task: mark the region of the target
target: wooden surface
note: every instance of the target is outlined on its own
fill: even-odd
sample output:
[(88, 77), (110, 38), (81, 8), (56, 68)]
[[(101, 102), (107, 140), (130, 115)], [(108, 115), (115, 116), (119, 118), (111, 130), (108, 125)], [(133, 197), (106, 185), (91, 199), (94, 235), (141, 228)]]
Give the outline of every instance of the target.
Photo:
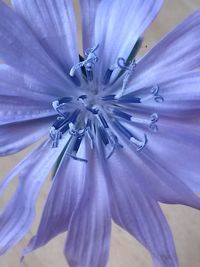
[[(173, 232), (181, 267), (200, 267), (200, 212), (187, 207), (179, 206), (172, 206), (162, 205), (163, 209), (167, 217)], [(32, 267), (61, 267), (68, 266), (62, 253), (65, 238), (65, 234), (56, 238), (43, 248), (26, 257), (22, 264), (19, 263), (19, 255), (21, 250), (28, 241), (31, 236), (35, 233), (40, 216), (44, 201), (47, 195), (50, 182), (48, 181), (40, 196), (40, 198), (37, 204), (37, 217), (34, 225), (30, 232), (23, 241), (20, 242), (14, 249), (4, 256), (0, 257), (0, 267), (17, 267), (21, 266)], [(152, 265), (148, 252), (133, 238), (118, 227), (113, 224), (113, 230), (110, 257), (108, 267), (151, 267)], [(145, 35), (145, 42), (148, 46), (147, 50), (166, 33), (184, 18), (200, 7), (200, 0), (166, 0), (163, 8), (159, 16)], [(27, 150), (16, 155), (0, 159), (0, 177), (3, 177), (10, 168), (16, 164), (27, 152)], [(0, 204), (8, 197), (13, 190), (15, 185), (13, 185), (7, 191), (3, 200)]]

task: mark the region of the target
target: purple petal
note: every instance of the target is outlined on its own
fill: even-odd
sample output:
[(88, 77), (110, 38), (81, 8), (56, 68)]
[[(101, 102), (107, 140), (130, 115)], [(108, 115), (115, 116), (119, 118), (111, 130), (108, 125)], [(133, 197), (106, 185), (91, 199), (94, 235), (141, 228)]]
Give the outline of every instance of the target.
[(164, 116), (168, 116), (175, 117), (180, 116), (183, 120), (186, 119), (186, 116), (194, 117), (200, 114), (200, 71), (198, 70), (187, 72), (181, 73), (172, 77), (168, 77), (165, 82), (160, 83), (159, 88), (159, 94), (164, 98), (164, 102), (157, 105), (155, 105), (155, 101), (148, 101), (147, 105), (146, 105), (149, 109), (153, 107), (157, 109), (158, 113)]
[(12, 182), (15, 177), (31, 164), (32, 159), (35, 159), (33, 158), (38, 157), (38, 155), (43, 148), (45, 144), (41, 143), (43, 144), (38, 147), (37, 147), (30, 153), (21, 161), (10, 171), (0, 184), (0, 196), (2, 195), (8, 185)]
[(150, 158), (154, 158), (157, 164), (164, 167), (166, 170), (170, 170), (171, 175), (176, 179), (182, 180), (189, 188), (195, 192), (200, 193), (200, 176), (199, 178), (200, 168), (199, 161), (200, 155), (200, 151), (198, 145), (200, 138), (200, 128), (199, 124), (200, 120), (186, 121), (185, 122), (177, 121), (169, 118), (167, 119), (161, 119), (158, 125), (159, 129), (156, 135), (149, 136), (149, 144), (148, 157)]
[(100, 3), (96, 12), (95, 27), (95, 33), (93, 41), (92, 46), (99, 44), (99, 48), (98, 52), (99, 56), (99, 76), (101, 80), (107, 69), (117, 65), (117, 59), (120, 57), (127, 59), (131, 52), (134, 46), (138, 39), (142, 36), (144, 32), (157, 15), (162, 5), (163, 0), (138, 0), (134, 1), (130, 0), (122, 1), (118, 0), (114, 1), (110, 0), (104, 0), (100, 2)]
[(108, 193), (104, 173), (104, 171), (96, 151), (92, 151), (88, 157), (88, 161), (84, 175), (84, 188), (81, 199), (75, 211), (74, 212), (69, 225), (69, 230), (65, 250), (65, 254), (71, 267), (79, 266), (90, 267), (105, 267), (108, 259), (109, 250), (111, 223), (110, 206)]
[(78, 54), (77, 36), (76, 29), (76, 22), (74, 14), (73, 5), (72, 0), (56, 0), (52, 1), (44, 0), (43, 1), (37, 0), (12, 0), (15, 10), (24, 18), (39, 40), (42, 46), (58, 65), (60, 65), (64, 72), (69, 74), (71, 67), (79, 61)]
[(0, 112), (0, 125), (11, 123), (26, 121), (35, 119), (49, 117), (55, 115), (55, 111), (53, 108), (51, 103), (48, 103), (44, 104), (43, 102), (35, 101), (29, 98), (14, 96), (0, 96), (0, 103), (1, 107)]
[[(161, 166), (159, 163), (159, 158), (163, 152), (166, 147), (160, 141), (157, 147), (156, 134), (154, 143), (149, 140), (146, 148), (142, 151), (138, 153), (134, 149), (130, 143), (123, 142), (120, 139), (120, 142), (124, 147), (118, 151), (116, 151), (108, 161), (109, 167), (112, 173), (117, 177), (123, 177), (124, 181), (131, 179), (135, 185), (140, 185), (143, 189), (146, 195), (153, 198), (158, 201), (165, 203), (172, 204), (180, 204), (190, 206), (197, 209), (200, 209), (200, 200), (182, 181), (180, 177), (171, 172), (167, 165), (167, 161), (163, 161)], [(154, 148), (154, 146), (161, 150), (157, 153), (149, 153), (149, 150)], [(124, 168), (123, 162), (127, 166)]]
[(82, 22), (83, 40), (83, 47), (84, 51), (89, 48), (92, 47), (93, 43), (93, 39), (95, 26), (95, 20), (98, 7), (101, 1), (99, 0), (80, 0), (81, 12), (82, 18)]
[(112, 216), (115, 222), (125, 229), (131, 234), (149, 250), (151, 254), (153, 259), (157, 262), (155, 266), (160, 267), (178, 267), (178, 264), (174, 245), (172, 236), (168, 225), (158, 204), (153, 200), (144, 195), (140, 188), (137, 184), (134, 184), (133, 179), (127, 177), (121, 176), (116, 173), (111, 171), (112, 177), (110, 181), (110, 193), (112, 205)]
[(135, 69), (132, 81), (132, 84), (137, 84), (138, 87), (147, 85), (152, 84), (158, 84), (169, 76), (181, 71), (185, 71), (190, 70), (198, 66), (200, 61), (200, 52), (199, 48), (200, 44), (200, 11), (197, 11), (188, 18), (178, 26), (158, 43), (138, 64), (136, 69)]
[[(142, 103), (142, 107), (138, 107), (148, 114), (150, 112), (155, 111), (161, 116), (165, 117), (178, 118), (182, 120), (182, 121), (193, 117), (195, 118), (200, 112), (200, 70), (194, 70), (192, 71), (183, 72), (170, 76), (166, 76), (164, 80), (159, 84), (159, 95), (165, 100), (160, 103), (155, 101), (153, 97), (149, 97), (149, 100), (143, 101), (143, 97), (141, 97)], [(126, 94), (133, 93), (138, 96), (142, 95), (151, 96), (151, 89), (154, 87), (150, 85), (146, 87), (138, 88), (137, 85), (127, 88)]]
[(148, 138), (149, 158), (154, 158), (158, 164), (163, 166), (181, 180), (195, 192), (200, 192), (200, 179), (199, 175), (200, 169), (199, 161), (200, 155), (200, 151), (198, 145), (200, 138), (200, 121), (199, 117), (200, 113), (200, 71), (198, 70), (188, 72), (179, 74), (169, 78), (162, 82), (159, 87), (159, 93), (164, 99), (164, 103), (156, 103), (153, 99), (143, 103), (145, 104), (141, 107), (147, 114), (151, 114), (152, 110), (158, 114), (159, 120), (157, 124), (158, 128), (158, 132), (155, 134), (149, 133)]
[(64, 91), (58, 88), (57, 87), (55, 91), (55, 87), (46, 85), (47, 84), (42, 84), (27, 75), (21, 73), (15, 69), (9, 66), (4, 64), (0, 64), (0, 95), (4, 95), (28, 97), (32, 99), (41, 101), (46, 102), (52, 102), (60, 96), (61, 98), (63, 95)]
[[(14, 195), (6, 206), (2, 213), (0, 215), (0, 255), (4, 254), (7, 250), (14, 246), (16, 243), (22, 239), (29, 229), (33, 221), (35, 214), (35, 209), (34, 209), (36, 200), (41, 187), (43, 184), (45, 179), (56, 160), (64, 147), (64, 143), (57, 148), (56, 149), (52, 149), (49, 142), (46, 142), (42, 145), (41, 145), (37, 155), (33, 159), (33, 157), (28, 158), (28, 162), (25, 163), (27, 168), (20, 171), (19, 184), (17, 189)], [(15, 170), (13, 173), (15, 174)]]
[[(28, 245), (23, 252), (23, 256), (39, 247), (44, 245), (50, 240), (57, 235), (67, 230), (72, 214), (80, 198), (82, 192), (83, 186), (83, 182), (84, 178), (83, 173), (85, 169), (85, 162), (82, 162), (71, 159), (65, 154), (60, 164), (59, 168), (54, 178), (52, 186), (49, 194), (44, 208), (42, 217), (39, 228), (36, 235), (31, 240)], [(85, 158), (85, 149), (81, 146), (81, 152), (80, 156)]]
[(37, 120), (32, 121), (17, 123), (0, 126), (0, 156), (4, 156), (16, 153), (28, 146), (34, 143), (49, 132), (49, 129), (52, 122), (52, 118), (47, 118), (43, 119)]
[(0, 58), (6, 63), (11, 66), (15, 68), (23, 74), (28, 75), (35, 78), (44, 84), (57, 88), (65, 88), (67, 85), (72, 86), (72, 84), (65, 73), (59, 67), (45, 51), (38, 41), (35, 36), (25, 22), (10, 8), (0, 0), (0, 18), (1, 16), (0, 25)]

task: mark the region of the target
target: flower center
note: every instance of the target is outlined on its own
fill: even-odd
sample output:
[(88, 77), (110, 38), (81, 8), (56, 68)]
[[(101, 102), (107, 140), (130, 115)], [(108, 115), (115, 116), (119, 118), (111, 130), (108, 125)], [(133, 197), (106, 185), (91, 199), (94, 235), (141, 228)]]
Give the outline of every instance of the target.
[(157, 124), (159, 117), (157, 113), (153, 113), (146, 117), (137, 114), (140, 106), (140, 112), (143, 103), (147, 101), (154, 101), (161, 104), (164, 100), (159, 91), (159, 86), (155, 85), (140, 92), (127, 94), (126, 91), (132, 73), (136, 67), (136, 62), (133, 58), (128, 64), (124, 58), (118, 58), (116, 65), (120, 73), (119, 78), (122, 86), (118, 88), (115, 94), (105, 93), (110, 91), (110, 82), (111, 76), (115, 67), (110, 67), (105, 73), (102, 83), (98, 87), (103, 89), (103, 95), (101, 89), (97, 94), (98, 90), (94, 90), (97, 86), (94, 77), (95, 65), (98, 61), (97, 53), (98, 45), (96, 47), (89, 49), (85, 53), (85, 59), (73, 66), (70, 72), (70, 76), (74, 76), (76, 71), (81, 68), (84, 79), (88, 82), (88, 89), (85, 90), (85, 93), (77, 97), (68, 96), (58, 99), (52, 103), (53, 107), (59, 116), (50, 128), (50, 137), (52, 140), (52, 147), (57, 147), (61, 138), (66, 138), (66, 153), (72, 158), (83, 161), (88, 161), (77, 156), (79, 149), (84, 138), (89, 138), (91, 146), (91, 150), (95, 146), (97, 141), (102, 143), (105, 151), (105, 157), (109, 158), (115, 150), (122, 147), (119, 141), (121, 137), (127, 139), (136, 147), (136, 151), (141, 151), (146, 145), (148, 141), (147, 135), (144, 131), (144, 126), (149, 128), (152, 132), (158, 132)]

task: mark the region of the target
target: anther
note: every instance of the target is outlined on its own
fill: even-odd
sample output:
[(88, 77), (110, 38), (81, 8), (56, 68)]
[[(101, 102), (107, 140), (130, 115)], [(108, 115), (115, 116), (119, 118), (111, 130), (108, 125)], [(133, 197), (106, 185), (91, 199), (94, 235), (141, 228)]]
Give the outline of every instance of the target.
[(117, 65), (118, 63), (119, 68), (120, 68), (125, 71), (123, 82), (122, 88), (119, 93), (114, 97), (117, 99), (118, 99), (123, 96), (124, 93), (128, 83), (131, 75), (136, 66), (136, 63), (134, 58), (130, 63), (127, 63), (125, 59), (123, 58), (118, 58)]
[(121, 97), (117, 99), (119, 103), (124, 104), (130, 104), (141, 103), (141, 98), (135, 96), (130, 94), (126, 95), (124, 95)]
[(109, 83), (111, 76), (113, 72), (113, 69), (107, 69), (107, 70), (104, 76), (103, 81), (103, 85), (107, 85)]
[(132, 116), (128, 114), (117, 109), (114, 109), (113, 111), (114, 115), (115, 115), (126, 120), (131, 121), (131, 118)]
[(105, 119), (101, 113), (98, 113), (98, 117), (100, 121), (104, 128), (109, 128), (109, 127)]

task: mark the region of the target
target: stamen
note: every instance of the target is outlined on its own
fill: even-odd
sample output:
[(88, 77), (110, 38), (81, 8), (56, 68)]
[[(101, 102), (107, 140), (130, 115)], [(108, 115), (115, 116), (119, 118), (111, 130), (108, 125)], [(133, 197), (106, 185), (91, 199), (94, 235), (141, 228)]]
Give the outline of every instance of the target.
[(109, 144), (109, 140), (106, 132), (102, 126), (100, 126), (98, 127), (99, 133), (99, 134), (105, 146), (107, 146)]
[(108, 159), (112, 156), (115, 150), (119, 148), (120, 148), (124, 147), (118, 143), (118, 140), (116, 136), (111, 132), (109, 128), (105, 128), (101, 126), (98, 127), (99, 136), (101, 139), (105, 147), (106, 153), (107, 155), (105, 156), (107, 160)]
[(118, 120), (114, 120), (114, 124), (119, 131), (120, 129), (120, 131), (123, 135), (129, 139), (131, 139), (133, 137), (132, 133), (123, 126)]
[(70, 135), (75, 136), (83, 136), (86, 130), (86, 128), (81, 129), (77, 130), (75, 129), (75, 125), (72, 123), (70, 123), (69, 126), (69, 131)]
[(117, 135), (116, 137), (109, 129), (107, 129), (109, 140), (111, 145), (111, 149), (110, 153), (106, 156), (106, 159), (108, 159), (112, 156), (116, 149), (123, 148), (123, 147), (118, 141)]
[(50, 130), (49, 135), (53, 142), (52, 145), (53, 148), (57, 147), (59, 143), (59, 140), (63, 137), (61, 136), (69, 130), (70, 129), (72, 133), (74, 128), (74, 124), (80, 112), (80, 110), (78, 109), (71, 114), (72, 115), (67, 117), (69, 118), (61, 117), (62, 118), (58, 117), (57, 119), (51, 127)]
[(131, 121), (132, 116), (128, 114), (117, 109), (114, 109), (113, 112), (113, 114), (117, 116), (126, 120)]
[(81, 95), (83, 96), (79, 96), (77, 100), (81, 102), (84, 106), (86, 109), (87, 110), (94, 114), (95, 115), (97, 115), (99, 111), (100, 110), (96, 107), (89, 105), (87, 101), (87, 96), (85, 95)]
[(98, 117), (104, 128), (109, 128), (109, 127), (105, 119), (101, 113), (100, 114), (99, 112)]
[(137, 146), (137, 150), (138, 152), (142, 150), (146, 145), (148, 141), (146, 134), (144, 134), (144, 140), (142, 141), (137, 140), (135, 137), (131, 137), (130, 141), (136, 145)]
[(147, 119), (138, 118), (131, 116), (133, 115), (128, 114), (117, 109), (113, 109), (113, 111), (112, 111), (115, 116), (116, 114), (116, 116), (129, 121), (136, 123), (140, 123), (146, 125), (148, 125), (151, 130), (156, 133), (158, 130), (158, 126), (156, 124), (159, 119), (158, 114), (156, 113), (151, 114), (150, 119), (151, 120)]
[(52, 102), (52, 105), (55, 111), (62, 117), (66, 117), (68, 114), (68, 112), (62, 112), (60, 109), (68, 103), (72, 101), (74, 99), (71, 97), (65, 97), (63, 98), (62, 98)]
[(118, 59), (117, 63), (120, 68), (125, 71), (123, 82), (122, 89), (120, 91), (115, 97), (117, 99), (123, 96), (124, 93), (130, 78), (132, 72), (136, 66), (136, 63), (134, 58), (129, 64), (128, 64), (124, 58), (118, 58)]
[(52, 127), (56, 128), (54, 129), (59, 129), (60, 128), (68, 122), (70, 120), (68, 118), (60, 117), (58, 117), (56, 121), (53, 123)]
[(146, 96), (141, 98), (141, 103), (142, 103), (149, 100), (153, 98), (155, 102), (159, 103), (163, 103), (164, 102), (164, 98), (159, 94), (159, 85), (156, 84), (156, 85), (151, 88), (150, 90), (150, 94)]
[(95, 115), (97, 115), (99, 111), (98, 108), (93, 107), (95, 108), (87, 106), (86, 105), (86, 109)]
[(62, 98), (61, 98), (57, 100), (59, 103), (59, 105), (68, 103), (72, 101), (74, 99), (71, 97), (64, 97)]
[(91, 121), (92, 120), (88, 119), (86, 127), (86, 132), (88, 136), (89, 140), (90, 138), (90, 144), (92, 150), (94, 147), (94, 138), (91, 128), (92, 130), (92, 126)]
[(108, 101), (115, 100), (115, 95), (106, 95), (108, 96), (103, 96), (102, 99), (104, 101)]
[(72, 147), (71, 152), (67, 152), (66, 154), (75, 160), (76, 160), (83, 162), (87, 162), (85, 163), (89, 162), (87, 160), (76, 156), (80, 147), (81, 143), (83, 139), (83, 135), (79, 136), (78, 135), (75, 139), (74, 143)]
[(93, 79), (93, 74), (92, 69), (97, 61), (98, 61), (98, 58), (95, 52), (99, 47), (99, 45), (97, 45), (93, 48), (87, 49), (85, 52), (85, 60), (78, 63), (71, 68), (70, 72), (70, 76), (74, 77), (76, 70), (80, 69), (81, 67), (85, 67), (87, 75), (89, 81), (92, 81)]
[(114, 122), (113, 122), (116, 128), (137, 147), (137, 151), (141, 151), (146, 145), (148, 141), (146, 134), (144, 134), (144, 140), (142, 141), (139, 140), (135, 137), (134, 136), (131, 132), (124, 127), (118, 120), (114, 120)]
[(105, 101), (116, 101), (121, 104), (127, 104), (131, 103), (129, 104), (141, 103), (141, 98), (134, 96), (130, 94), (126, 95), (121, 96), (123, 97), (117, 98), (116, 95), (109, 95), (102, 97), (102, 100)]
[(103, 81), (103, 85), (107, 85), (109, 82), (112, 74), (114, 70), (115, 69), (107, 69), (106, 73), (105, 73)]
[(59, 142), (60, 138), (61, 140), (62, 134), (59, 130), (57, 130), (53, 127), (50, 128), (50, 134), (49, 132), (50, 138), (51, 138), (53, 142), (52, 143), (52, 148), (54, 148), (58, 147)]
[(125, 103), (123, 104), (127, 103), (125, 104), (131, 103), (129, 104), (141, 103), (141, 98), (137, 97), (134, 96), (129, 94), (130, 95), (125, 95), (119, 98), (118, 97), (118, 102), (121, 103)]

